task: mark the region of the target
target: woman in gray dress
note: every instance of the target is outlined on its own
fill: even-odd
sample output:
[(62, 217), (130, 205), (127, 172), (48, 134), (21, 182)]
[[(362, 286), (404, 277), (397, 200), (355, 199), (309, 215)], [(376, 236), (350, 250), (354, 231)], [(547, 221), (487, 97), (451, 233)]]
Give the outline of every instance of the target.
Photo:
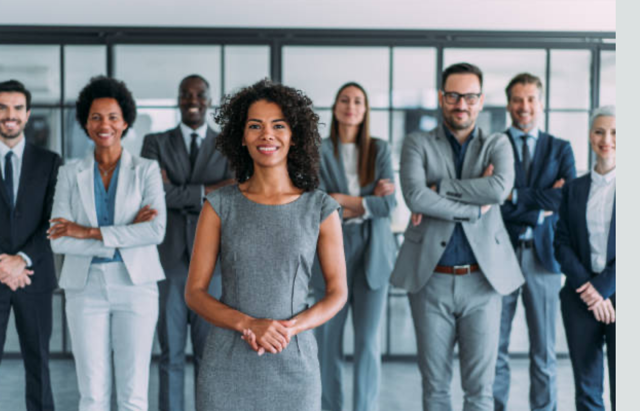
[[(299, 91), (264, 80), (225, 99), (215, 119), (223, 128), (216, 145), (233, 166), (239, 184), (223, 188), (208, 195), (199, 220), (186, 290), (186, 302), (193, 310), (215, 325), (208, 338), (197, 384), (197, 410), (203, 411), (262, 410), (319, 411), (321, 390), (316, 340), (310, 330), (326, 322), (344, 306), (347, 297), (346, 272), (338, 204), (325, 193), (318, 191), (319, 136), (317, 130), (318, 117), (313, 113), (311, 101)], [(310, 308), (307, 303), (311, 269), (317, 251), (326, 284), (326, 296)], [(218, 255), (222, 270), (223, 295), (219, 301), (208, 294), (208, 287)]]

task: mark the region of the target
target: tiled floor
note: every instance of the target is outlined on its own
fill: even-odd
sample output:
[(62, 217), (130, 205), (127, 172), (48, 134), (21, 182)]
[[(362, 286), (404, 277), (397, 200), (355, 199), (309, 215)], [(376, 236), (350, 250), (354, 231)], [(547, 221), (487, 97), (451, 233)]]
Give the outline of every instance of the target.
[[(421, 410), (421, 400), (420, 378), (416, 363), (386, 362), (383, 366), (383, 377), (380, 401), (380, 411)], [(24, 409), (24, 372), (21, 360), (5, 359), (0, 366), (0, 411), (15, 411)], [(71, 411), (77, 409), (78, 395), (74, 365), (72, 360), (51, 360), (52, 385), (57, 411)], [(528, 410), (528, 360), (512, 360), (512, 390), (509, 409), (515, 411)], [(569, 359), (559, 359), (558, 364), (558, 411), (574, 410), (573, 399), (574, 392)], [(149, 410), (158, 410), (158, 382), (157, 363), (153, 362), (151, 372), (149, 403)], [(452, 386), (452, 395), (454, 410), (462, 410), (462, 394), (457, 365)], [(347, 403), (344, 411), (351, 409), (351, 390), (352, 366), (346, 368), (346, 393)], [(186, 388), (188, 395), (193, 389), (193, 365), (188, 363)], [(194, 411), (193, 396), (187, 395), (187, 410)], [(116, 410), (115, 406), (111, 409)]]

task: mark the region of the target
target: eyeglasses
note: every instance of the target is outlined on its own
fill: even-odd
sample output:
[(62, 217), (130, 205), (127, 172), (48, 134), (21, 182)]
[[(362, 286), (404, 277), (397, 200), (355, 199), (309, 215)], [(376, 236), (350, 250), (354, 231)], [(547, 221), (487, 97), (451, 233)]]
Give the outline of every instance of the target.
[(468, 105), (475, 105), (478, 101), (482, 93), (470, 93), (462, 94), (454, 92), (449, 92), (443, 91), (444, 100), (448, 104), (457, 104), (463, 97), (465, 101)]

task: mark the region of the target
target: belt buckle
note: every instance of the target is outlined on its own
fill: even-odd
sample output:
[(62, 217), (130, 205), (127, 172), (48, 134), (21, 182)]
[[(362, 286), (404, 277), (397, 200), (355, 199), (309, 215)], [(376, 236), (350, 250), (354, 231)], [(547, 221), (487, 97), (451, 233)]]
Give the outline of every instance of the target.
[[(453, 267), (453, 271), (454, 275), (467, 275), (471, 273), (470, 268), (471, 270), (471, 265), (454, 265)], [(457, 274), (457, 270), (461, 269), (466, 270), (466, 273)]]

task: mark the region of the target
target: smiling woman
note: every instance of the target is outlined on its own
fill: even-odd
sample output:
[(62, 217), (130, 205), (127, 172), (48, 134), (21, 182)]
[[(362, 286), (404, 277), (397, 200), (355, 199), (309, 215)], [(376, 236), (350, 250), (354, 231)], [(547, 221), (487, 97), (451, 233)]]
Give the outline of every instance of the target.
[(79, 410), (109, 410), (111, 402), (111, 355), (113, 351), (119, 407), (129, 409), (147, 409), (148, 378), (152, 345), (158, 314), (158, 292), (156, 282), (165, 278), (156, 247), (162, 240), (165, 232), (166, 210), (161, 176), (157, 162), (133, 156), (122, 148), (121, 140), (136, 119), (136, 109), (132, 95), (122, 82), (106, 77), (95, 77), (81, 92), (76, 104), (78, 121), (95, 145), (95, 150), (81, 161), (63, 166), (60, 170), (55, 193), (49, 237), (54, 252), (65, 255), (60, 281), (67, 299), (66, 310), (80, 392)]
[[(200, 215), (185, 294), (187, 305), (215, 326), (207, 342), (197, 382), (197, 410), (202, 411), (260, 410), (265, 411), (318, 411), (320, 407), (320, 378), (316, 340), (310, 330), (332, 318), (346, 302), (345, 265), (337, 203), (323, 192), (314, 190), (318, 185), (318, 117), (313, 113), (311, 101), (299, 91), (264, 80), (225, 99), (216, 119), (223, 129), (216, 142), (220, 151), (227, 156), (238, 177), (240, 185), (228, 186), (210, 193)], [(327, 291), (325, 297), (310, 308), (306, 302), (312, 265), (317, 252), (322, 267)], [(217, 260), (221, 265), (223, 292), (219, 301), (207, 292)]]

